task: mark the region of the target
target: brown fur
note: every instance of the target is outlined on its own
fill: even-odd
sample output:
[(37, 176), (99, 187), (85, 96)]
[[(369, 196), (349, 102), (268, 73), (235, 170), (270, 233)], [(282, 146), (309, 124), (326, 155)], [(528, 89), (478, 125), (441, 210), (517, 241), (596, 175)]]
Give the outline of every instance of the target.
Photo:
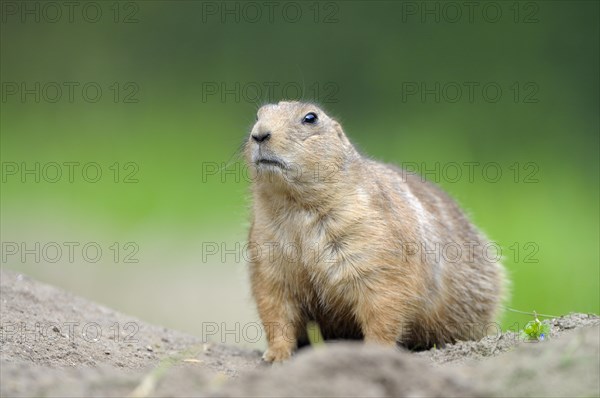
[[(366, 342), (424, 347), (483, 336), (486, 332), (486, 325), (495, 320), (503, 295), (504, 269), (498, 262), (486, 259), (483, 254), (487, 240), (469, 221), (453, 200), (437, 186), (401, 169), (370, 160), (360, 155), (348, 140), (340, 125), (314, 104), (291, 102), (262, 106), (245, 148), (246, 160), (255, 172), (252, 186), (253, 202), (253, 218), (249, 236), (251, 252), (250, 273), (252, 292), (267, 334), (268, 348), (264, 355), (265, 361), (280, 361), (289, 358), (296, 347), (306, 341), (306, 322), (314, 319), (319, 325), (325, 338), (364, 338)], [(303, 123), (304, 115), (312, 111), (319, 117), (315, 124)], [(258, 144), (251, 136), (270, 133), (271, 137)], [(279, 164), (263, 164), (259, 159), (268, 159)], [(424, 249), (432, 250), (428, 257)]]

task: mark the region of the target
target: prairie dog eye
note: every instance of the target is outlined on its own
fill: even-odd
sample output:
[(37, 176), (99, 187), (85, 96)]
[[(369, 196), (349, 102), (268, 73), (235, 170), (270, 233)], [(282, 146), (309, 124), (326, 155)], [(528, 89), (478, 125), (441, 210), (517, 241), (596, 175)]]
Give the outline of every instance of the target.
[(311, 113), (306, 114), (303, 119), (302, 122), (304, 124), (312, 124), (316, 123), (318, 119), (317, 115), (313, 112), (309, 112)]

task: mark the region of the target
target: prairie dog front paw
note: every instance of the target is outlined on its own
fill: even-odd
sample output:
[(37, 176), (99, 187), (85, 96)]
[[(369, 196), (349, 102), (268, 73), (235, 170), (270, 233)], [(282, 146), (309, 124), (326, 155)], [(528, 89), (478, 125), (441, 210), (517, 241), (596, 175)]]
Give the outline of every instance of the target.
[(265, 362), (282, 362), (288, 360), (291, 356), (293, 350), (283, 347), (276, 348), (268, 348), (263, 355), (262, 358)]

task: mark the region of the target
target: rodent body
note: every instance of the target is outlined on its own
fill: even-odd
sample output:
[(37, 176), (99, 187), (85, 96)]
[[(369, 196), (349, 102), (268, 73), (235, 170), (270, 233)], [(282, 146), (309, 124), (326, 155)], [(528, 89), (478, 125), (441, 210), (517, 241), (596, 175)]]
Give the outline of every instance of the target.
[(437, 186), (401, 169), (365, 158), (356, 151), (337, 122), (329, 117), (317, 105), (295, 102), (262, 106), (245, 148), (246, 160), (257, 171), (252, 185), (253, 204), (252, 221), (249, 237), (251, 251), (250, 274), (252, 293), (267, 334), (268, 348), (263, 357), (269, 362), (288, 359), (296, 347), (306, 342), (306, 322), (316, 320), (325, 339), (359, 339), (380, 344), (427, 348), (433, 345), (481, 337), (498, 314), (504, 291), (504, 269), (499, 262), (485, 255), (488, 241), (470, 222), (454, 201)]

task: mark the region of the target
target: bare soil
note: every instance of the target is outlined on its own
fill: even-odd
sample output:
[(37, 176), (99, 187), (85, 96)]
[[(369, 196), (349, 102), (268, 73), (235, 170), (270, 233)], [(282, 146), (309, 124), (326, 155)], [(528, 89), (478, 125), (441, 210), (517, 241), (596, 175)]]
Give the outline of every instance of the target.
[(525, 343), (514, 333), (491, 335), (478, 341), (469, 341), (417, 353), (347, 342), (332, 343), (302, 350), (290, 361), (282, 365), (272, 366), (262, 363), (259, 351), (204, 342), (193, 336), (149, 324), (8, 270), (0, 270), (0, 396), (274, 396), (392, 396), (405, 397), (428, 396), (575, 396), (600, 397), (600, 318), (590, 314), (572, 314), (550, 320), (552, 331), (547, 342)]

